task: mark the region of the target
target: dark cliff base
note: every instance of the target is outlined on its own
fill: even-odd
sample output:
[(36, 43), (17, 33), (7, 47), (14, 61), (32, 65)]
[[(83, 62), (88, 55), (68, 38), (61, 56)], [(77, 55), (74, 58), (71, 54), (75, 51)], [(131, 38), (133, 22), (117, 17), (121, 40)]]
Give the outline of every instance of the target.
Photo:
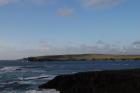
[(114, 71), (110, 71), (92, 72), (87, 72), (79, 73), (71, 75), (64, 75), (58, 76), (54, 79), (45, 84), (40, 85), (39, 88), (42, 89), (56, 89), (60, 91), (62, 92), (60, 93), (140, 93), (140, 69), (136, 69), (134, 70), (126, 70)]

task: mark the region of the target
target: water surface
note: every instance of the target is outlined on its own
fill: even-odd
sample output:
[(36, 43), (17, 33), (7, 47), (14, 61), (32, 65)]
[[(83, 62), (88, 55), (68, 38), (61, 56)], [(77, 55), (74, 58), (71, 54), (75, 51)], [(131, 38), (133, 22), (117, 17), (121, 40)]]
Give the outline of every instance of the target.
[(112, 70), (127, 69), (140, 68), (140, 61), (68, 61), (62, 62), (58, 61), (50, 62), (49, 61), (43, 62), (30, 62), (12, 61), (0, 61), (0, 93), (60, 93), (53, 90), (43, 91), (39, 91), (38, 88), (39, 85), (48, 81), (54, 78), (55, 76), (65, 74), (69, 74), (78, 72), (93, 71)]

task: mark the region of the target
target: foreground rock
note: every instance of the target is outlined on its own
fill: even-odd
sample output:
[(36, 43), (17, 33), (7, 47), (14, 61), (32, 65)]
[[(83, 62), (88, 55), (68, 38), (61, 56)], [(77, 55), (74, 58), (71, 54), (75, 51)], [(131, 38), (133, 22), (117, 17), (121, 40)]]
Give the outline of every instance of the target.
[(60, 91), (62, 92), (60, 93), (140, 93), (140, 69), (136, 69), (134, 70), (129, 70), (111, 71), (93, 72), (87, 72), (79, 73), (71, 75), (64, 75), (58, 76), (54, 79), (45, 84), (39, 86), (40, 89), (56, 89)]

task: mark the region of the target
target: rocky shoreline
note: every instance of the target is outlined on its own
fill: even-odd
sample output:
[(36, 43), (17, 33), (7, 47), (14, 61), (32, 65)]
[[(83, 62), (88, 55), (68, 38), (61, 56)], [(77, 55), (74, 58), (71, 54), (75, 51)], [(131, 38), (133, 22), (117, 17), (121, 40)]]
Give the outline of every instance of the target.
[(98, 71), (88, 72), (84, 72), (68, 75), (64, 75), (58, 76), (52, 80), (46, 83), (39, 86), (39, 89), (55, 89), (59, 91), (61, 92), (59, 93), (140, 93), (140, 69), (130, 69), (132, 70), (127, 70), (109, 71)]

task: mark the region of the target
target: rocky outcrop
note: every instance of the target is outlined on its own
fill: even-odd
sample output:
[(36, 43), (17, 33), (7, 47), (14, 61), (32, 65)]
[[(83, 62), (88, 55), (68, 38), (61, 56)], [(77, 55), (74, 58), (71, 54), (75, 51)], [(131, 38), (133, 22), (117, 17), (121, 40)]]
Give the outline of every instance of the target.
[(136, 70), (126, 70), (114, 71), (110, 71), (92, 72), (87, 72), (79, 73), (71, 75), (64, 75), (58, 76), (52, 80), (45, 84), (40, 85), (39, 88), (42, 89), (55, 89), (61, 91), (61, 93), (140, 93), (140, 70), (138, 69), (134, 69)]

